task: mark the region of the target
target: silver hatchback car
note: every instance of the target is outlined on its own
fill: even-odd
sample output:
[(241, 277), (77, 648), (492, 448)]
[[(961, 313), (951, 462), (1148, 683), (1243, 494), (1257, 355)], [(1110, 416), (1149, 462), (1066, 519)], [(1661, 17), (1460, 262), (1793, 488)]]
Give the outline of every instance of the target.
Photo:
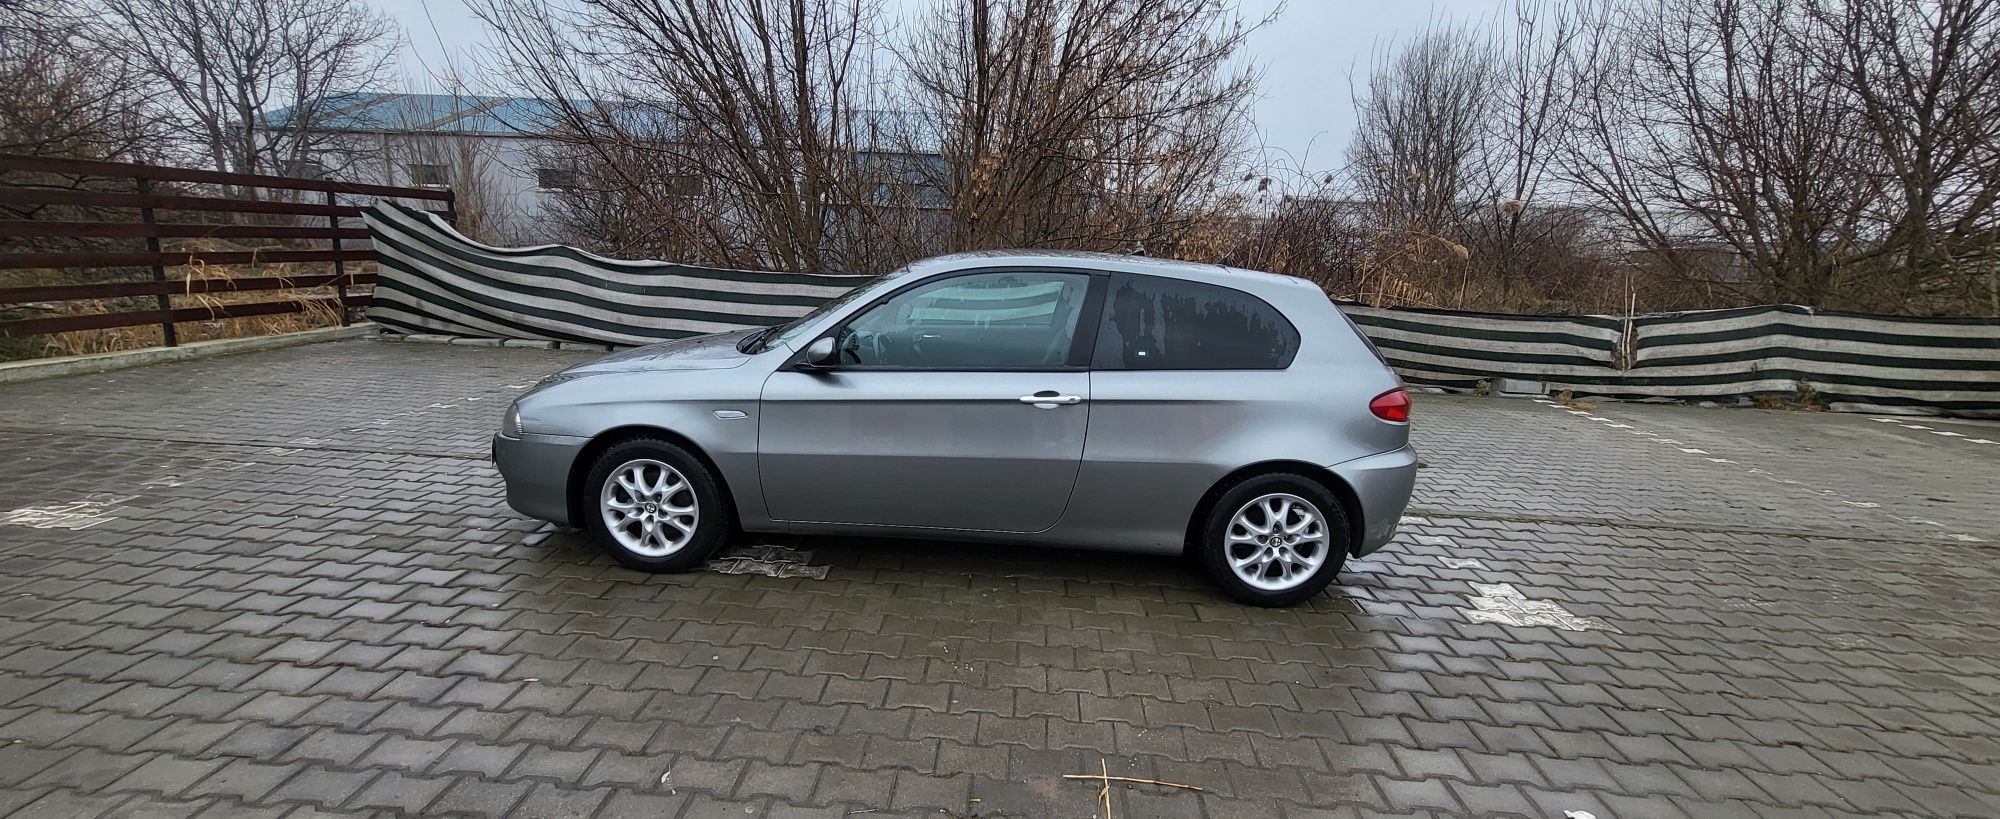
[(1366, 554), (1390, 540), (1412, 490), (1418, 458), (1409, 444), (1409, 395), (1369, 344), (1320, 289), (1305, 280), (1211, 265), (1076, 252), (988, 252), (935, 257), (882, 277), (781, 326), (683, 339), (617, 353), (547, 377), (509, 407), (492, 449), (512, 507), (530, 516), (589, 529), (613, 558), (632, 568), (668, 572), (699, 567), (737, 531), (970, 540), (1191, 555), (1231, 597), (1256, 605), (1286, 605), (1317, 594), (1333, 580), (1348, 556)]

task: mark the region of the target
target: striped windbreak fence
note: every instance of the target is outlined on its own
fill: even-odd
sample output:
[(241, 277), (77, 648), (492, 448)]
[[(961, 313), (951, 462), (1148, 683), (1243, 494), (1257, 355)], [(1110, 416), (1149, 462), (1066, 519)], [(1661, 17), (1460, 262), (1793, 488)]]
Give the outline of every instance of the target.
[(1918, 409), (1968, 416), (2000, 416), (2000, 318), (1914, 318), (1821, 311), (1792, 304), (1634, 318), (1634, 364), (1611, 395), (1692, 399), (1793, 391), (1804, 382), (1837, 408), (1864, 411)]
[(1553, 382), (1577, 387), (1604, 383), (1617, 378), (1616, 362), (1625, 329), (1624, 319), (1602, 316), (1548, 317), (1394, 308), (1375, 308), (1345, 303), (1341, 307), (1399, 373), (1411, 383), (1467, 390), (1492, 377), (1515, 377)]
[(792, 274), (708, 268), (660, 262), (615, 260), (561, 245), (518, 248), (491, 247), (470, 240), (433, 215), (385, 202), (364, 214), (376, 248), (379, 279), (368, 316), (383, 326), (404, 332), (636, 345), (702, 334), (779, 323), (802, 314), (870, 277)]
[[(1806, 384), (1834, 409), (2000, 417), (2000, 318), (1911, 318), (1830, 312), (1789, 305), (1640, 316), (1530, 316), (1341, 305), (1396, 370), (1410, 383), (1465, 391), (1497, 376), (1537, 380), (1577, 394), (1614, 397), (1730, 400), (1758, 394), (1795, 394)], [(385, 202), (365, 214), (377, 252), (379, 280), (369, 316), (396, 331), (629, 345), (782, 322), (850, 289), (868, 277), (776, 273), (617, 260), (558, 245), (504, 249), (472, 242), (436, 216)], [(987, 294), (959, 291), (955, 299), (927, 304), (922, 320), (940, 324), (994, 316), (986, 299), (1008, 299), (1005, 321), (1030, 321), (1049, 313), (1052, 295), (1009, 289)]]

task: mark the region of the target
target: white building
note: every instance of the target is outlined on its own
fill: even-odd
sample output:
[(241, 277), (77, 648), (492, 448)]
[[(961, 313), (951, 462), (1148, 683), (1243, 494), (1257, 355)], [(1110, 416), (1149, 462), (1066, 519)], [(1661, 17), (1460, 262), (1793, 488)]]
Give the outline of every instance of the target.
[[(312, 162), (287, 170), (291, 175), (316, 176), (360, 183), (449, 187), (459, 194), (458, 210), (468, 219), (479, 220), (479, 232), (494, 242), (550, 241), (540, 217), (548, 196), (563, 183), (565, 173), (537, 157), (549, 142), (537, 135), (549, 112), (545, 103), (530, 98), (427, 94), (350, 93), (332, 100), (328, 112), (312, 129), (331, 136)], [(290, 111), (282, 108), (267, 117), (281, 122)]]
[[(288, 171), (290, 175), (316, 176), (360, 183), (448, 187), (457, 193), (461, 223), (489, 242), (508, 244), (556, 242), (544, 214), (553, 197), (574, 179), (573, 173), (553, 158), (555, 142), (539, 135), (556, 113), (548, 102), (532, 98), (429, 94), (357, 93), (335, 96), (311, 130), (329, 137), (313, 162)], [(942, 170), (937, 153), (909, 153), (905, 147), (863, 148), (868, 156), (880, 158), (909, 181), (884, 187), (882, 194), (898, 196), (920, 210), (941, 210), (947, 203), (933, 181)], [(884, 142), (912, 131), (909, 117), (891, 112), (866, 111), (868, 133)], [(266, 116), (271, 122), (283, 122), (291, 109), (281, 109)], [(692, 190), (702, 190), (701, 180), (690, 180)], [(921, 189), (910, 199), (909, 188)]]

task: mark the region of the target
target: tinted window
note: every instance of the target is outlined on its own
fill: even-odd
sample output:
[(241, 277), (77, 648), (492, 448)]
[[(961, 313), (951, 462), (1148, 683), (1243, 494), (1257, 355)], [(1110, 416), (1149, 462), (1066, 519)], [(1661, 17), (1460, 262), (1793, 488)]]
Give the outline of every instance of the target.
[(1157, 370), (1162, 369), (1280, 369), (1289, 366), (1298, 346), (1298, 334), (1291, 324), (1268, 303), (1241, 291), (1205, 283), (1132, 274), (1117, 274), (1112, 278), (1103, 325), (1096, 342), (1094, 368), (1103, 369)]
[(953, 277), (927, 283), (897, 294), (851, 321), (836, 340), (840, 363), (846, 366), (969, 369), (1057, 367), (1066, 363), (1090, 281), (1085, 274), (1028, 272), (995, 272)]

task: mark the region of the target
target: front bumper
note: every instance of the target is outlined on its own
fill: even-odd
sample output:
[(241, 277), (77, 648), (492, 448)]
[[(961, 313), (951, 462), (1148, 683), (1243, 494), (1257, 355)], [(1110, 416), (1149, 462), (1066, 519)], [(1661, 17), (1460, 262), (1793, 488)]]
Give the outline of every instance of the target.
[(1364, 528), (1362, 540), (1353, 551), (1356, 556), (1365, 555), (1378, 549), (1392, 539), (1412, 493), (1417, 472), (1418, 455), (1412, 446), (1402, 448), (1333, 465), (1329, 469), (1344, 480), (1355, 493), (1362, 513)]
[(588, 438), (526, 433), (514, 436), (496, 432), (492, 441), (492, 458), (505, 483), (507, 500), (510, 506), (523, 514), (565, 526), (574, 525), (569, 519), (569, 475), (579, 453), (588, 442)]

